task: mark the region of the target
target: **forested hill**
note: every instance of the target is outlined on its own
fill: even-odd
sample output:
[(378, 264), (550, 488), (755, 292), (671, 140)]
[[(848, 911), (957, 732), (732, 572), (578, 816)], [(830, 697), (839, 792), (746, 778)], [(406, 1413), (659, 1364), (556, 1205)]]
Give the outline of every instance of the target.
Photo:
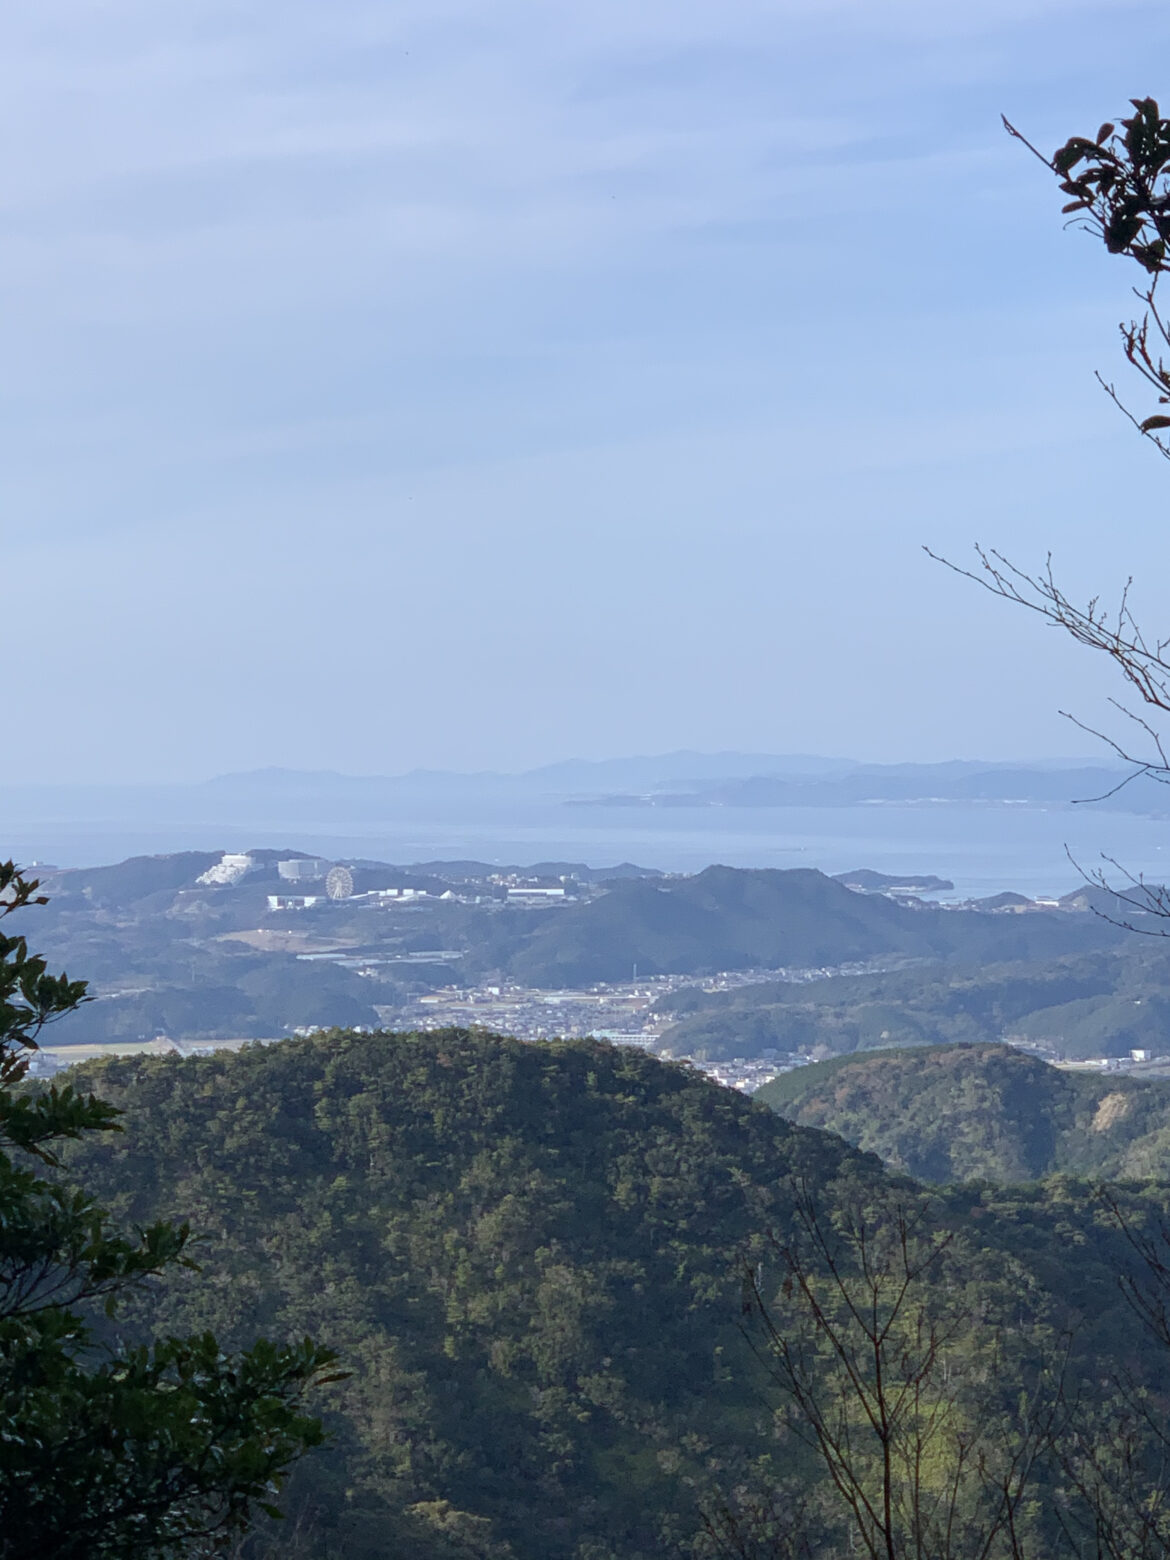
[(124, 1137), (84, 1154), (85, 1180), (128, 1222), (177, 1215), (210, 1236), (201, 1275), (170, 1285), (152, 1312), (156, 1331), (212, 1327), (224, 1344), (264, 1331), (329, 1339), (352, 1369), (330, 1449), (302, 1466), (293, 1504), (317, 1513), (325, 1542), (342, 1544), (348, 1560), (407, 1554), (414, 1560), (466, 1557), (660, 1556), (695, 1531), (695, 1480), (766, 1451), (768, 1417), (738, 1379), (740, 1294), (735, 1252), (786, 1213), (785, 1178), (799, 1171), (827, 1190), (837, 1176), (880, 1178), (880, 1167), (827, 1135), (805, 1132), (683, 1068), (598, 1044), (529, 1045), (479, 1034), (320, 1037), (187, 1062), (105, 1062), (80, 1075), (127, 1109)]
[(757, 1097), (791, 1121), (837, 1132), (852, 1143), (879, 1155), (889, 1166), (926, 1181), (942, 1183), (979, 1178), (1005, 1183), (1025, 1181), (1057, 1173), (1106, 1179), (1157, 1178), (1170, 1181), (1170, 1080), (1147, 1080), (1063, 1070), (1008, 1046), (975, 1044), (878, 1051), (833, 1059), (785, 1074), (759, 1090)]
[(1134, 1047), (1161, 1053), (1170, 1022), (1170, 963), (1164, 938), (1130, 938), (1114, 948), (1027, 963), (969, 965), (958, 961), (913, 964), (910, 968), (829, 976), (808, 982), (768, 981), (722, 990), (680, 989), (657, 1000), (656, 1011), (675, 1020), (662, 1041), (672, 1054), (707, 1059), (758, 1054), (769, 1049), (825, 1055), (944, 1042), (999, 1042), (1006, 1039), (1039, 1042), (1068, 1058), (1125, 1057)]
[(860, 895), (816, 870), (752, 870), (712, 867), (695, 876), (661, 883), (637, 880), (617, 884), (603, 897), (547, 917), (507, 958), (508, 973), (528, 984), (546, 986), (628, 978), (634, 960), (641, 974), (719, 971), (749, 967), (826, 966), (884, 956), (961, 957), (973, 963), (1043, 958), (1114, 943), (1123, 935), (1116, 927), (1087, 913), (1058, 912), (1011, 916), (903, 905), (880, 895)]
[[(102, 1062), (75, 1075), (126, 1108), (124, 1135), (76, 1150), (72, 1168), (127, 1223), (177, 1215), (205, 1234), (200, 1273), (169, 1280), (141, 1315), (153, 1333), (211, 1327), (226, 1347), (264, 1331), (279, 1337), (309, 1333), (340, 1351), (353, 1376), (333, 1392), (331, 1445), (299, 1467), (290, 1491), (291, 1521), (259, 1555), (304, 1560), (469, 1560), (711, 1560), (698, 1535), (700, 1505), (739, 1489), (770, 1503), (802, 1455), (796, 1442), (777, 1442), (769, 1378), (742, 1338), (741, 1256), (768, 1254), (767, 1231), (792, 1228), (792, 1199), (802, 1185), (825, 1213), (881, 1198), (890, 1184), (879, 1163), (828, 1134), (804, 1130), (681, 1066), (594, 1043), (527, 1045), (478, 1032), (327, 1036), (202, 1058)], [(963, 1278), (984, 1311), (998, 1293), (1015, 1316), (1024, 1290), (1055, 1306), (1097, 1374), (1109, 1358), (1146, 1371), (1162, 1358), (1142, 1353), (1115, 1279), (1132, 1255), (1090, 1196), (1061, 1182), (1056, 1192), (965, 1189), (939, 1202), (959, 1233)], [(1166, 1200), (1151, 1193), (1131, 1217), (1161, 1219)]]

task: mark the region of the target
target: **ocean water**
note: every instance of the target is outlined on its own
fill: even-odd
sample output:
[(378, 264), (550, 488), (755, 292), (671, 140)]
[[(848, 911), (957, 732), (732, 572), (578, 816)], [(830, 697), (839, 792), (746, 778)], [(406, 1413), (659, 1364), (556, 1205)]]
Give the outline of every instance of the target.
[(185, 850), (296, 849), (332, 858), (353, 857), (405, 863), (437, 859), (470, 858), (505, 865), (560, 859), (602, 866), (628, 861), (666, 871), (693, 872), (713, 863), (744, 867), (810, 867), (833, 873), (863, 867), (890, 873), (934, 874), (954, 881), (954, 897), (980, 896), (1008, 889), (1029, 895), (1056, 895), (1071, 891), (1110, 857), (1133, 874), (1159, 882), (1170, 876), (1170, 820), (1123, 813), (1098, 805), (1058, 807), (950, 804), (906, 806), (883, 804), (825, 808), (689, 808), (581, 807), (494, 802), (475, 805), (438, 800), (412, 803), (393, 816), (340, 821), (299, 814), (286, 802), (278, 813), (249, 809), (248, 817), (182, 818), (140, 824), (124, 816), (102, 819), (18, 817), (0, 824), (0, 854), (76, 867), (113, 862), (132, 855)]

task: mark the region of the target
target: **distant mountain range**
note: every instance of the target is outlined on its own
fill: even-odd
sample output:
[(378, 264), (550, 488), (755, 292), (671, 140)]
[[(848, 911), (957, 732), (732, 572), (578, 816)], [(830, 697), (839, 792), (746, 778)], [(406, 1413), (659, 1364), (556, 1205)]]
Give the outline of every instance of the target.
[(219, 800), (300, 800), (361, 805), (435, 794), (472, 797), (501, 796), (558, 799), (607, 791), (674, 789), (766, 776), (808, 780), (841, 776), (859, 767), (854, 761), (805, 755), (775, 755), (726, 752), (711, 754), (682, 750), (673, 753), (598, 760), (568, 760), (519, 772), (418, 769), (390, 775), (351, 775), (332, 770), (273, 766), (221, 774), (201, 782), (99, 783), (28, 783), (0, 786), (0, 799), (58, 807), (96, 804), (101, 810), (129, 801), (208, 806)]
[(1077, 760), (1003, 762), (961, 761), (877, 765), (817, 756), (685, 752), (597, 761), (571, 760), (520, 772), (419, 770), (391, 776), (352, 776), (334, 772), (271, 768), (221, 775), (196, 786), (169, 787), (172, 794), (246, 802), (258, 799), (306, 801), (347, 810), (393, 805), (414, 797), (529, 799), (593, 806), (620, 805), (721, 806), (848, 805), (872, 801), (1038, 802), (1064, 804), (1112, 795), (1113, 805), (1137, 811), (1166, 810), (1170, 799), (1164, 788), (1148, 778), (1116, 789), (1126, 772), (1121, 766)]
[(737, 797), (750, 806), (751, 787), (759, 785), (765, 805), (786, 786), (817, 791), (842, 787), (863, 798), (871, 793), (1010, 798), (1041, 786), (1050, 796), (1073, 800), (1079, 787), (1113, 789), (1126, 772), (1120, 766), (1077, 759), (878, 764), (824, 756), (682, 751), (600, 760), (568, 760), (518, 772), (421, 769), (390, 775), (351, 775), (332, 770), (271, 767), (225, 773), (201, 782), (99, 783), (53, 782), (0, 785), (0, 797), (60, 804), (87, 798), (107, 804), (124, 796), (171, 797), (177, 801), (213, 798), (305, 798), (368, 802), (377, 798), (425, 793), (504, 794), (601, 800), (609, 796), (671, 794)]
[(97, 784), (67, 783), (0, 785), (0, 805), (19, 814), (32, 810), (49, 817), (202, 816), (211, 819), (292, 802), (327, 809), (341, 820), (419, 798), (539, 800), (594, 806), (627, 805), (714, 806), (852, 805), (872, 801), (1040, 802), (1058, 804), (1110, 796), (1111, 806), (1133, 811), (1170, 811), (1170, 792), (1147, 777), (1117, 789), (1126, 772), (1121, 766), (1070, 759), (1010, 762), (960, 761), (877, 765), (808, 755), (679, 752), (599, 761), (571, 760), (516, 773), (417, 770), (395, 775), (353, 776), (334, 771), (273, 767), (226, 773), (198, 783)]

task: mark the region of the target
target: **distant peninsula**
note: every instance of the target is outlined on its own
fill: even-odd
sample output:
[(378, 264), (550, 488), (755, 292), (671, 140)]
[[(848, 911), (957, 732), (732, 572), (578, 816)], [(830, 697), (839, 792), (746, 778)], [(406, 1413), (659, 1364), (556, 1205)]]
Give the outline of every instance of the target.
[[(890, 875), (868, 869), (862, 868), (833, 875), (834, 880), (855, 891), (869, 893), (890, 893), (923, 894), (946, 892), (954, 890), (954, 884), (951, 880), (928, 874)], [(1025, 902), (1022, 896), (1010, 896)]]
[(1119, 769), (1105, 765), (1061, 766), (1023, 763), (1009, 765), (959, 761), (936, 764), (855, 765), (843, 770), (813, 774), (781, 771), (721, 779), (665, 780), (656, 785), (578, 795), (568, 798), (565, 805), (588, 808), (744, 808), (896, 806), (929, 807), (948, 806), (1065, 807), (1081, 802), (1106, 800), (1112, 809), (1158, 816), (1166, 814), (1166, 795), (1154, 780), (1140, 776), (1118, 790)]

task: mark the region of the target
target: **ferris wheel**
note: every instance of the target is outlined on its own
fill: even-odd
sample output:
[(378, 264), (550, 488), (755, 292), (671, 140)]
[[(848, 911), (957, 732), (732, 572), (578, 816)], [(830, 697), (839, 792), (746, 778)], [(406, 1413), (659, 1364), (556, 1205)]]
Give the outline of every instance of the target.
[(331, 868), (326, 877), (325, 886), (327, 895), (330, 899), (340, 900), (352, 897), (354, 890), (354, 882), (353, 875), (349, 868), (339, 865)]

